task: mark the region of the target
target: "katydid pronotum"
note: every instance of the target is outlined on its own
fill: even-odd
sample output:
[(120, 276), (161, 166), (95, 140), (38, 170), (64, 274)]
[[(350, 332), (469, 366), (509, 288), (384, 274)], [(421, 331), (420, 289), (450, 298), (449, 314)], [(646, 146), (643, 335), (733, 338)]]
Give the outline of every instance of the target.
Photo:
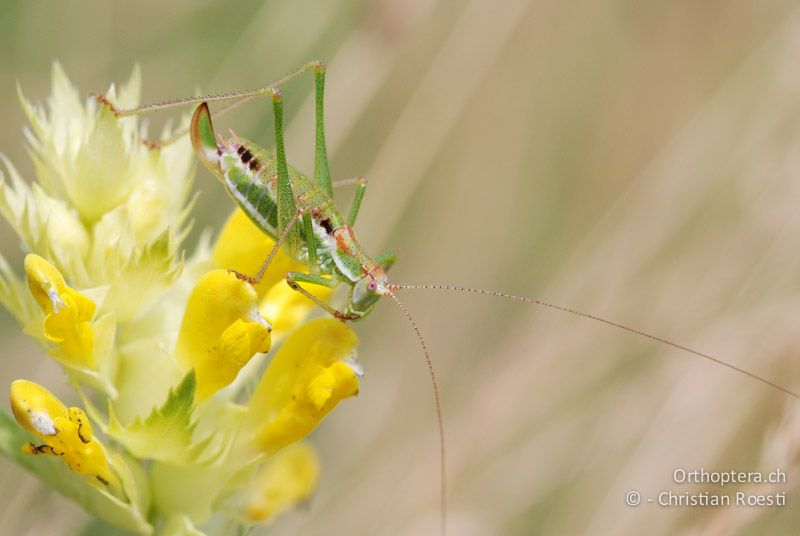
[[(310, 268), (308, 273), (289, 272), (285, 279), (292, 289), (303, 294), (328, 313), (343, 321), (357, 321), (369, 315), (381, 297), (386, 296), (397, 304), (412, 327), (424, 355), (433, 388), (439, 436), (441, 511), (441, 533), (446, 531), (447, 508), (445, 435), (440, 392), (427, 344), (415, 320), (396, 294), (403, 290), (442, 290), (488, 295), (539, 305), (593, 320), (661, 343), (723, 366), (800, 400), (799, 394), (764, 377), (716, 357), (629, 326), (598, 316), (536, 299), (499, 292), (451, 285), (426, 284), (410, 285), (390, 283), (386, 273), (396, 259), (392, 252), (374, 257), (366, 253), (359, 243), (353, 230), (367, 185), (363, 178), (332, 181), (325, 142), (324, 107), (325, 65), (319, 62), (311, 62), (275, 82), (255, 90), (179, 99), (128, 109), (118, 109), (102, 96), (96, 97), (120, 117), (192, 104), (197, 105), (188, 131), (198, 158), (221, 181), (229, 195), (258, 227), (276, 241), (257, 274), (236, 274), (242, 279), (257, 286), (279, 247)], [(315, 169), (312, 178), (288, 166), (283, 139), (283, 97), (280, 86), (305, 73), (313, 73), (315, 80)], [(230, 138), (216, 137), (207, 102), (234, 101), (216, 113), (220, 115), (245, 102), (259, 97), (271, 99), (274, 113), (275, 151), (268, 151), (248, 140), (234, 136)], [(350, 288), (345, 302), (341, 309), (319, 299), (298, 283), (335, 288), (342, 286)], [(333, 203), (333, 189), (338, 186), (355, 184), (356, 190), (348, 215), (344, 217)], [(149, 142), (154, 149), (165, 142)]]

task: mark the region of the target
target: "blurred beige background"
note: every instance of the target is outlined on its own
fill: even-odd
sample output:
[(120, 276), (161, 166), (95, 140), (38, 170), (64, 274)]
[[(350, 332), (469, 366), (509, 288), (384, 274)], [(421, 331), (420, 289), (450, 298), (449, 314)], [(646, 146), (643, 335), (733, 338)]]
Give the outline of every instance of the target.
[[(51, 60), (58, 58), (81, 91), (97, 91), (126, 78), (137, 61), (144, 72), (144, 101), (263, 85), (311, 58), (329, 62), (328, 133), (335, 177), (365, 174), (371, 181), (356, 230), (370, 251), (397, 250), (394, 281), (453, 283), (531, 295), (627, 323), (716, 355), (798, 391), (800, 324), (800, 12), (793, 1), (694, 1), (419, 0), (268, 2), (5, 2), (0, 17), (0, 149), (30, 178), (33, 172), (22, 142), (23, 117), (15, 96), (17, 82), (33, 100), (47, 97)], [(450, 528), (452, 534), (632, 535), (711, 534), (795, 534), (800, 521), (800, 406), (796, 400), (724, 368), (602, 325), (548, 310), (483, 297), (411, 292), (401, 295), (427, 336), (442, 386), (448, 446)], [(431, 389), (417, 343), (399, 311), (387, 303), (357, 328), (367, 373), (359, 398), (343, 403), (315, 434), (325, 464), (320, 490), (310, 505), (262, 531), (271, 534), (434, 534), (438, 527), (438, 460)], [(672, 471), (677, 467), (751, 471), (779, 468), (787, 471), (787, 485), (746, 488), (752, 492), (788, 492), (784, 508), (630, 508), (623, 503), (629, 489), (654, 497), (660, 491), (720, 491), (673, 484)], [(40, 487), (33, 477), (0, 460), (0, 524), (3, 534), (79, 534), (88, 520), (76, 506)], [(2, 312), (0, 386), (20, 377), (41, 380), (57, 391), (62, 375)], [(309, 79), (286, 88), (291, 124), (287, 139), (290, 162), (309, 171), (314, 158)], [(255, 102), (224, 118), (221, 124), (270, 145), (268, 106)], [(229, 211), (219, 209), (223, 193), (204, 170), (198, 170), (198, 227), (219, 226)], [(19, 266), (23, 255), (7, 225), (1, 224), (2, 254)], [(170, 114), (150, 118), (157, 127)]]

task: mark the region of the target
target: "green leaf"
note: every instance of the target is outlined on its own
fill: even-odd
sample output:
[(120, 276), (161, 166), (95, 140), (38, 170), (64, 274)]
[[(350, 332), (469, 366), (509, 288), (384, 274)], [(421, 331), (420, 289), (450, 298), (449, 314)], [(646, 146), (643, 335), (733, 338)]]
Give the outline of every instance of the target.
[(119, 442), (137, 458), (152, 459), (168, 463), (183, 465), (193, 461), (192, 436), (196, 424), (192, 419), (194, 408), (194, 396), (196, 383), (194, 371), (190, 371), (176, 388), (170, 390), (166, 402), (159, 408), (155, 408), (145, 420), (137, 419), (126, 427), (119, 422), (113, 410), (113, 405), (109, 402), (109, 419), (108, 434)]
[(0, 452), (33, 473), (55, 490), (79, 503), (91, 514), (111, 524), (139, 534), (150, 535), (154, 529), (145, 519), (143, 512), (147, 505), (125, 502), (100, 488), (89, 484), (86, 478), (71, 471), (62, 460), (54, 457), (25, 455), (22, 451), (22, 444), (38, 441), (35, 437), (20, 427), (18, 423), (4, 411), (0, 411)]

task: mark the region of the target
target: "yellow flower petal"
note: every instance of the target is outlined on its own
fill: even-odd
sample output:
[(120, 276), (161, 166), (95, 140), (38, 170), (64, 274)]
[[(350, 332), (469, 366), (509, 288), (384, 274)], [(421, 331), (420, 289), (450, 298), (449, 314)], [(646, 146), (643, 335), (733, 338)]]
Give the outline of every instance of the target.
[[(267, 256), (272, 249), (275, 242), (255, 225), (241, 209), (236, 208), (228, 219), (214, 247), (212, 257), (216, 266), (223, 269), (232, 269), (251, 276), (255, 275), (261, 267)], [(258, 297), (262, 298), (275, 284), (281, 282), (288, 271), (304, 271), (306, 266), (295, 261), (281, 249), (277, 252), (264, 276), (257, 287)]]
[(307, 322), (290, 336), (272, 360), (259, 385), (249, 402), (250, 414), (249, 418), (257, 433), (256, 441), (258, 448), (268, 453), (273, 453), (309, 434), (340, 400), (357, 394), (359, 369), (353, 361), (358, 340), (354, 332), (342, 322), (327, 317)]
[(189, 298), (181, 326), (176, 352), (179, 361), (185, 369), (195, 368), (197, 382), (196, 399), (201, 402), (233, 381), (241, 368), (250, 360), (255, 353), (269, 351), (271, 326), (259, 315), (256, 304), (256, 293), (253, 287), (224, 270), (214, 270), (202, 277)]
[(93, 477), (98, 481), (118, 490), (120, 485), (118, 480), (109, 468), (107, 455), (103, 446), (93, 435), (93, 431), (88, 418), (82, 410), (76, 407), (68, 408), (57, 398), (45, 388), (35, 383), (24, 380), (16, 380), (11, 384), (10, 392), (12, 411), (19, 424), (45, 443), (39, 446), (30, 443), (22, 447), (26, 454), (59, 456), (75, 473)]
[(284, 449), (262, 467), (254, 480), (246, 513), (249, 519), (254, 522), (266, 521), (306, 500), (316, 488), (320, 472), (318, 456), (311, 445), (301, 441)]
[(44, 313), (43, 334), (49, 341), (58, 344), (63, 353), (72, 358), (76, 358), (84, 365), (93, 369), (96, 365), (94, 353), (94, 332), (91, 323), (96, 307), (93, 301), (68, 286), (60, 272), (43, 258), (34, 254), (28, 254), (25, 260), (25, 269), (30, 292)]

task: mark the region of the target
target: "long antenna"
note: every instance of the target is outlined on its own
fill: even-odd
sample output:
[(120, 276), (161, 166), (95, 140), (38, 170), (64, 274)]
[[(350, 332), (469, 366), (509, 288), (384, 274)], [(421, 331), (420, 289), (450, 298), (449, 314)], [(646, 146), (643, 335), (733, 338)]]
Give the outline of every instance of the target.
[[(438, 429), (440, 450), (439, 454), (440, 458), (440, 496), (441, 518), (440, 532), (443, 536), (446, 534), (447, 520), (446, 464), (446, 453), (445, 438), (442, 407), (439, 386), (429, 351), (421, 332), (417, 324), (408, 310), (392, 291), (387, 294), (400, 308), (411, 325), (418, 339), (424, 354), (425, 359), (433, 389), (434, 395)], [(392, 289), (396, 286), (392, 285)]]
[(626, 325), (591, 314), (579, 311), (533, 298), (488, 290), (450, 285), (431, 284), (407, 285), (390, 284), (386, 286), (392, 291), (401, 290), (440, 290), (453, 291), (499, 297), (546, 307), (606, 324), (620, 329), (661, 343), (715, 363), (744, 375), (778, 390), (800, 401), (800, 394), (754, 373), (710, 355), (688, 347)]

